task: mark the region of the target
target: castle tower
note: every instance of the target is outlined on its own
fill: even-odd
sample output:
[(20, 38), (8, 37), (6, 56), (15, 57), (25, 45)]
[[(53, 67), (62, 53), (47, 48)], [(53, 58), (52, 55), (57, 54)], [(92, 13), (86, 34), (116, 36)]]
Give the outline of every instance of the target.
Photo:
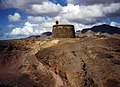
[(53, 25), (52, 36), (52, 38), (75, 38), (75, 34), (74, 25), (66, 24), (59, 24), (58, 20), (57, 22), (56, 20), (56, 25)]

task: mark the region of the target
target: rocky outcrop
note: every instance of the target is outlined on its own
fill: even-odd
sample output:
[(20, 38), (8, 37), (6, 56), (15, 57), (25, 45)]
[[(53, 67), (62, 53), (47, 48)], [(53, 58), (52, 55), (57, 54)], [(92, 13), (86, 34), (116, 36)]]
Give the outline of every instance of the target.
[(120, 40), (119, 38), (107, 37), (97, 37), (91, 36), (93, 37), (75, 38), (74, 39), (68, 38), (60, 39), (38, 40), (20, 40), (4, 41), (0, 41), (0, 86), (3, 87), (120, 87)]
[[(68, 43), (62, 44), (52, 47), (44, 49), (38, 52), (36, 55), (39, 61), (40, 61), (45, 65), (50, 67), (55, 73), (60, 75), (64, 83), (64, 86), (67, 87), (115, 87), (113, 86), (118, 87), (120, 86), (120, 82), (119, 78), (120, 74), (119, 75), (120, 70), (119, 69), (120, 67), (118, 62), (116, 63), (112, 62), (115, 61), (119, 61), (119, 52), (116, 53), (113, 49), (120, 49), (120, 44), (119, 46), (120, 41), (119, 39), (109, 38), (110, 39), (104, 38), (87, 38), (82, 41), (82, 42), (78, 40), (77, 42)], [(112, 41), (110, 45), (109, 41)], [(111, 45), (114, 44), (115, 46)], [(101, 42), (98, 42), (99, 41)]]

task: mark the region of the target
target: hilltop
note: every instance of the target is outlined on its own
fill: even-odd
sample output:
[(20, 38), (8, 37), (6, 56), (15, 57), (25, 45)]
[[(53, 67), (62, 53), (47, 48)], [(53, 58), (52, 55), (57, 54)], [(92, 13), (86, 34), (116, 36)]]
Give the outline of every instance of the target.
[(77, 38), (72, 38), (50, 39), (36, 40), (32, 39), (14, 40), (0, 41), (0, 87), (120, 87), (120, 39), (116, 38), (111, 35), (112, 36), (108, 36), (100, 37), (96, 36)]

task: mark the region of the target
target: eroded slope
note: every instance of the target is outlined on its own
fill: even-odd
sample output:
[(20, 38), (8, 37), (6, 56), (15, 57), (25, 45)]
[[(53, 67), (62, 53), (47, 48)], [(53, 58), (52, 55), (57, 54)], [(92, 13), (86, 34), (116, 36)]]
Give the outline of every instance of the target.
[(53, 47), (42, 49), (44, 50), (39, 51), (36, 55), (39, 61), (43, 63), (45, 65), (49, 67), (57, 74), (61, 77), (64, 83), (64, 87), (119, 87), (120, 85), (120, 45), (120, 41), (119, 39), (111, 38), (99, 38), (95, 37), (87, 38), (86, 36), (86, 38), (79, 40), (74, 41), (76, 42), (71, 42), (67, 43), (67, 42), (59, 44)]
[(85, 38), (67, 39), (59, 39), (49, 40), (51, 39), (45, 40), (22, 40), (4, 41), (0, 41), (0, 86), (3, 87), (120, 87), (120, 39), (113, 38), (107, 37), (83, 37)]

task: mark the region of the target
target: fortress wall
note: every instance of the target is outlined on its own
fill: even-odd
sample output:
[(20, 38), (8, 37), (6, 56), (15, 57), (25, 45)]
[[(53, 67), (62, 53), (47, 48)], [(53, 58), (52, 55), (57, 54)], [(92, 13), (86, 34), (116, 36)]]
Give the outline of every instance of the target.
[(75, 34), (74, 25), (54, 25), (53, 27), (52, 34), (52, 38), (75, 38)]

